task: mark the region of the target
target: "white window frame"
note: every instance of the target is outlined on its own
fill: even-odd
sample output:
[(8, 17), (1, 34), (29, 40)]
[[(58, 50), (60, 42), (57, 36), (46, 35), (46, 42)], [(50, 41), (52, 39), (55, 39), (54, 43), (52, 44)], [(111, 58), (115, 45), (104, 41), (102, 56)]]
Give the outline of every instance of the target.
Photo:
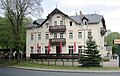
[(60, 24), (61, 25), (63, 25), (63, 21), (61, 19)]
[(78, 39), (81, 39), (82, 37), (82, 31), (78, 31)]
[(74, 49), (75, 48), (71, 45), (68, 46), (69, 52), (69, 54), (73, 54)]
[(37, 49), (37, 53), (41, 53), (41, 48), (40, 45)]
[(73, 39), (73, 32), (69, 32), (69, 39)]
[(38, 33), (38, 40), (41, 40), (41, 33)]
[(54, 21), (54, 25), (57, 26), (57, 21)]
[(34, 34), (29, 35), (31, 36), (31, 40), (34, 40)]
[(33, 47), (30, 47), (31, 51), (31, 55), (33, 52)]
[(49, 34), (47, 32), (46, 34), (46, 40), (50, 39), (49, 38)]
[(78, 53), (81, 54), (82, 54), (82, 46), (78, 45)]
[(57, 38), (57, 33), (54, 33), (54, 38)]
[(45, 46), (45, 54), (48, 54), (48, 46)]
[(63, 33), (60, 33), (60, 38), (63, 38)]

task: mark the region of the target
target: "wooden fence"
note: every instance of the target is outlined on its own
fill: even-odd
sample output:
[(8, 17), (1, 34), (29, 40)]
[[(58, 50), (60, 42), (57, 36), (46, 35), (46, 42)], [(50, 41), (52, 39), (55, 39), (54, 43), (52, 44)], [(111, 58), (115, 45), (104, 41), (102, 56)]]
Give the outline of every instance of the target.
[(30, 58), (32, 59), (32, 63), (35, 59), (36, 60), (38, 64), (38, 61), (41, 61), (42, 63), (43, 64), (45, 60), (48, 62), (48, 66), (49, 64), (49, 62), (52, 61), (53, 62), (54, 60), (56, 66), (56, 62), (59, 62), (57, 61), (62, 62), (63, 62), (63, 66), (64, 66), (64, 62), (72, 61), (70, 62), (72, 62), (72, 66), (74, 66), (74, 62), (77, 62), (79, 57), (79, 54), (30, 54)]

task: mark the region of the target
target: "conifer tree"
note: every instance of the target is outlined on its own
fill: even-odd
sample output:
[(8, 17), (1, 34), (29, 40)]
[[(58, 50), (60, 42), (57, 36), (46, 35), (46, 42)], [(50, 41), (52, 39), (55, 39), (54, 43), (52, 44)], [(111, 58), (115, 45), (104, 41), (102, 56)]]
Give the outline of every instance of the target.
[(100, 51), (96, 48), (98, 47), (96, 43), (93, 39), (91, 35), (91, 32), (89, 32), (88, 36), (88, 40), (86, 41), (86, 45), (84, 50), (81, 56), (80, 57), (80, 61), (83, 67), (99, 67), (100, 65), (101, 58), (99, 52)]

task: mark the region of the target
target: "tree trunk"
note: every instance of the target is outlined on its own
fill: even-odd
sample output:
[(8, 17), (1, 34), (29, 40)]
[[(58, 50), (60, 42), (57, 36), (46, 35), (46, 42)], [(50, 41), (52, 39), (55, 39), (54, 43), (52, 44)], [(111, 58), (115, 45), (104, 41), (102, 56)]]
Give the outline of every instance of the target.
[(10, 49), (9, 54), (9, 61), (11, 61), (12, 49)]

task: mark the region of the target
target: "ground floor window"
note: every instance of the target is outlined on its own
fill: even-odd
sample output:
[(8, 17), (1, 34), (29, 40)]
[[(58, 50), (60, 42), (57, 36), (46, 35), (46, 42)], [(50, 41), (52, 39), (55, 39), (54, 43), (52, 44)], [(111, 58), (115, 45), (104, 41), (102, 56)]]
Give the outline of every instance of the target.
[(68, 46), (69, 50), (69, 54), (73, 54), (73, 46)]
[(29, 47), (31, 48), (31, 53), (33, 53), (33, 47)]
[(78, 53), (81, 54), (82, 52), (82, 46), (78, 46)]
[(48, 54), (48, 46), (45, 46), (45, 54)]
[(78, 53), (81, 54), (82, 54), (82, 46), (78, 46)]
[(41, 53), (41, 47), (38, 47), (37, 52), (37, 53)]

